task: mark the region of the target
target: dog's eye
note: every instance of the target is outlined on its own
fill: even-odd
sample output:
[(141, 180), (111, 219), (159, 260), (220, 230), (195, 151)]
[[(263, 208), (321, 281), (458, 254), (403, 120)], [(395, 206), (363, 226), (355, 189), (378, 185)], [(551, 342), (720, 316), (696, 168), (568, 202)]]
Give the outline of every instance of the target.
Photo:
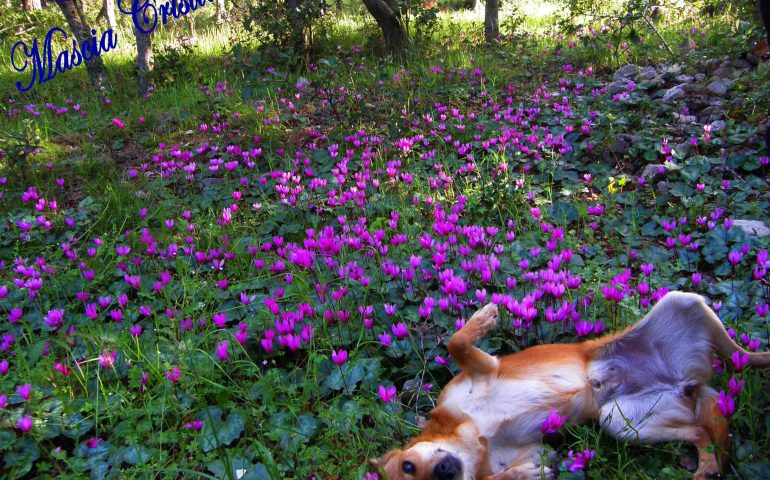
[(416, 467), (413, 463), (409, 461), (406, 461), (402, 463), (402, 471), (407, 474), (414, 475), (416, 471)]

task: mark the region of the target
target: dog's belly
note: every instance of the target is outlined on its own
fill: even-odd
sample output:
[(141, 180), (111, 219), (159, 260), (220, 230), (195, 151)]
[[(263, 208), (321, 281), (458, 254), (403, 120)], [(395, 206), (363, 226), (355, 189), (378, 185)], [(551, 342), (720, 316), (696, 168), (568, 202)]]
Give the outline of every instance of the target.
[(584, 369), (570, 365), (549, 365), (547, 372), (537, 369), (519, 372), (516, 378), (492, 377), (473, 379), (466, 377), (452, 383), (444, 392), (441, 406), (459, 414), (465, 414), (473, 420), (481, 435), (488, 439), (490, 465), (495, 472), (501, 471), (511, 464), (535, 462), (538, 458), (521, 458), (534, 455), (531, 446), (540, 442), (542, 436), (541, 427), (552, 409), (557, 409), (562, 415), (566, 414), (573, 421), (583, 422), (591, 400), (590, 387)]

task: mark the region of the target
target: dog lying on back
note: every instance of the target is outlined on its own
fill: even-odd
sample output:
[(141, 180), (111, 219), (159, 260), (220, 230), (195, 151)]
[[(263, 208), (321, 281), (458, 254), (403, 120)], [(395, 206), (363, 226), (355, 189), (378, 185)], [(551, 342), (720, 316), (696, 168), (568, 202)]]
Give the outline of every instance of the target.
[(694, 479), (706, 479), (720, 472), (715, 452), (725, 451), (728, 440), (727, 423), (720, 413), (716, 392), (707, 385), (712, 373), (712, 356), (729, 357), (736, 351), (749, 355), (749, 366), (770, 367), (770, 353), (749, 353), (732, 341), (717, 316), (698, 295), (671, 291), (642, 320), (623, 331), (581, 343), (540, 345), (500, 358), (489, 355), (474, 345), (497, 324), (497, 307), (491, 303), (475, 313), (463, 328), (452, 336), (447, 348), (462, 372), (445, 387), (423, 431), (404, 448), (391, 451), (371, 463), (390, 480), (512, 480), (540, 478), (549, 469), (539, 466), (542, 439), (541, 426), (554, 408), (572, 423), (599, 421), (606, 431), (616, 438), (647, 443), (681, 441), (693, 444), (698, 448), (699, 464)]

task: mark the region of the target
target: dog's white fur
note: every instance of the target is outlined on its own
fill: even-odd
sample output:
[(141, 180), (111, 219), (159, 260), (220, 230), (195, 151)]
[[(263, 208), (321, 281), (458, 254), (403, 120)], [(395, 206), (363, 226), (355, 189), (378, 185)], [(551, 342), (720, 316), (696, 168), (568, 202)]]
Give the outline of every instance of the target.
[[(423, 432), (403, 449), (389, 452), (374, 463), (391, 480), (511, 480), (539, 478), (548, 470), (539, 466), (542, 439), (541, 426), (554, 408), (575, 424), (597, 419), (609, 434), (621, 439), (644, 442), (685, 441), (698, 447), (700, 464), (694, 478), (704, 479), (720, 470), (712, 445), (722, 452), (727, 446), (727, 424), (720, 414), (716, 402), (717, 394), (707, 383), (712, 374), (712, 356), (728, 357), (737, 350), (749, 356), (751, 366), (770, 367), (770, 353), (748, 353), (730, 339), (717, 316), (698, 295), (671, 291), (641, 321), (621, 332), (578, 344), (541, 345), (498, 359), (474, 347), (479, 339), (496, 325), (497, 307), (491, 304), (476, 312), (466, 325), (451, 338), (448, 349), (462, 371), (443, 391)], [(450, 457), (460, 460), (461, 472), (456, 472), (445, 464)], [(405, 461), (415, 468), (413, 473), (404, 473)]]

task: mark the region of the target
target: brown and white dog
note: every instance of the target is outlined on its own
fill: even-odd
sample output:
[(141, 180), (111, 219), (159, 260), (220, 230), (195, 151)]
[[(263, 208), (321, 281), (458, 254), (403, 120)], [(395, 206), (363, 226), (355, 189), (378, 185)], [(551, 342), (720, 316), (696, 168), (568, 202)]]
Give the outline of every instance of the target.
[(717, 316), (698, 295), (671, 291), (642, 320), (620, 332), (582, 343), (540, 345), (500, 358), (487, 354), (474, 345), (496, 325), (498, 313), (495, 305), (489, 304), (475, 313), (463, 328), (451, 337), (447, 349), (462, 371), (444, 388), (424, 430), (404, 448), (391, 451), (371, 463), (391, 480), (514, 480), (539, 478), (549, 470), (539, 466), (542, 439), (541, 426), (553, 408), (573, 422), (599, 421), (606, 431), (616, 438), (647, 443), (677, 441), (693, 443), (698, 449), (699, 466), (693, 478), (705, 479), (720, 472), (715, 452), (723, 452), (727, 446), (728, 429), (717, 405), (717, 393), (707, 385), (712, 373), (712, 354), (725, 358), (738, 351), (749, 355), (749, 366), (770, 367), (770, 353), (748, 353), (731, 340)]

